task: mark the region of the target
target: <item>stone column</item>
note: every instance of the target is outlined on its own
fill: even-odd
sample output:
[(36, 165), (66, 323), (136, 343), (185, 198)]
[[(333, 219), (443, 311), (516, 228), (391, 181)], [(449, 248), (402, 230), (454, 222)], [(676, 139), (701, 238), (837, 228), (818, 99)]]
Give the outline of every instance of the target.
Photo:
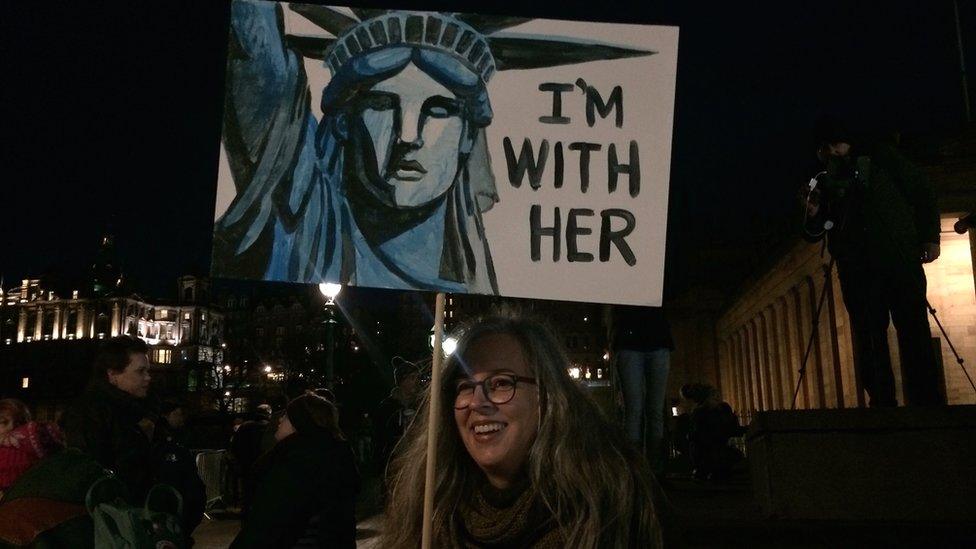
[(17, 342), (19, 343), (24, 341), (26, 328), (27, 314), (26, 308), (24, 306), (20, 306), (18, 322), (17, 338)]
[(119, 303), (117, 300), (114, 300), (112, 305), (111, 320), (111, 337), (115, 337), (119, 335), (119, 331), (121, 315), (121, 311)]
[(52, 335), (51, 333), (52, 340), (60, 339), (61, 335), (61, 313), (62, 305), (59, 304), (55, 306), (54, 313), (54, 320), (52, 328)]
[(37, 306), (36, 308), (37, 312), (35, 320), (34, 332), (33, 341), (39, 341), (42, 337), (42, 333), (44, 313), (43, 307)]

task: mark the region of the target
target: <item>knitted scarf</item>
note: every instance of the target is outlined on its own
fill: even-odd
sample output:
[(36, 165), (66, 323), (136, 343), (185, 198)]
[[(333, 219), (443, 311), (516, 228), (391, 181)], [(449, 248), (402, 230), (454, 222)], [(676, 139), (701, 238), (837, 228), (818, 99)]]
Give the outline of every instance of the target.
[(486, 482), (475, 491), (471, 498), (461, 505), (457, 526), (458, 546), (468, 549), (511, 549), (522, 548), (551, 549), (564, 548), (566, 544), (549, 511), (530, 488), (527, 479), (505, 490), (496, 489)]

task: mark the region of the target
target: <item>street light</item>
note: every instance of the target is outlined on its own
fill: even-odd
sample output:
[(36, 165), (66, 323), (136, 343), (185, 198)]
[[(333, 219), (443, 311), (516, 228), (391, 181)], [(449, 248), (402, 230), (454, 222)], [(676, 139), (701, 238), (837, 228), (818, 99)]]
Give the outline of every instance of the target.
[[(450, 336), (444, 336), (442, 343), (442, 349), (445, 356), (449, 356), (456, 350), (457, 344), (457, 339)], [(435, 340), (434, 328), (432, 329), (429, 338), (429, 346), (433, 351)]]
[(332, 389), (334, 382), (334, 327), (336, 323), (334, 312), (335, 300), (343, 288), (340, 284), (323, 282), (319, 284), (319, 290), (326, 299), (325, 307), (327, 316), (325, 322), (327, 331), (325, 383), (327, 388)]
[(319, 284), (319, 290), (323, 296), (327, 299), (327, 305), (332, 305), (337, 297), (341, 292), (342, 288), (341, 284), (323, 282)]

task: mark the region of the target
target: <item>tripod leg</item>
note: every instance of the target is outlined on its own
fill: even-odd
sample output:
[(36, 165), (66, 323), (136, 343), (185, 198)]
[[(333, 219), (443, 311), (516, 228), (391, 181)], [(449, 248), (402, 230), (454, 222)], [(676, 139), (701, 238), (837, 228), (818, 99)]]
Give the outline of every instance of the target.
[(835, 260), (832, 256), (830, 261), (824, 268), (824, 282), (821, 291), (816, 311), (813, 318), (810, 337), (809, 337), (802, 362), (798, 372), (798, 378), (793, 397), (792, 409), (795, 410), (797, 405), (797, 398), (803, 383), (806, 371), (806, 367), (818, 333), (820, 319), (825, 302), (829, 286), (832, 282), (830, 278), (833, 268)]
[(964, 360), (960, 355), (954, 346), (948, 334), (937, 315), (936, 310), (926, 298), (926, 306), (929, 312), (936, 323), (956, 360), (974, 391), (976, 393), (976, 385), (964, 365)]

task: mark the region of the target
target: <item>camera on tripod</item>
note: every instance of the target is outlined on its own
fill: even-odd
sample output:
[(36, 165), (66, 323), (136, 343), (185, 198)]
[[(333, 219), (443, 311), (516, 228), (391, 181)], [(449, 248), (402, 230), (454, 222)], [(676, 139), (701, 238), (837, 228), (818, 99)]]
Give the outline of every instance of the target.
[(867, 180), (866, 174), (869, 169), (869, 157), (859, 157), (855, 160), (846, 158), (832, 158), (828, 163), (827, 168), (812, 179), (810, 183), (811, 192), (818, 188), (823, 200), (830, 201), (838, 201), (843, 200), (849, 196), (851, 192), (865, 185)]

